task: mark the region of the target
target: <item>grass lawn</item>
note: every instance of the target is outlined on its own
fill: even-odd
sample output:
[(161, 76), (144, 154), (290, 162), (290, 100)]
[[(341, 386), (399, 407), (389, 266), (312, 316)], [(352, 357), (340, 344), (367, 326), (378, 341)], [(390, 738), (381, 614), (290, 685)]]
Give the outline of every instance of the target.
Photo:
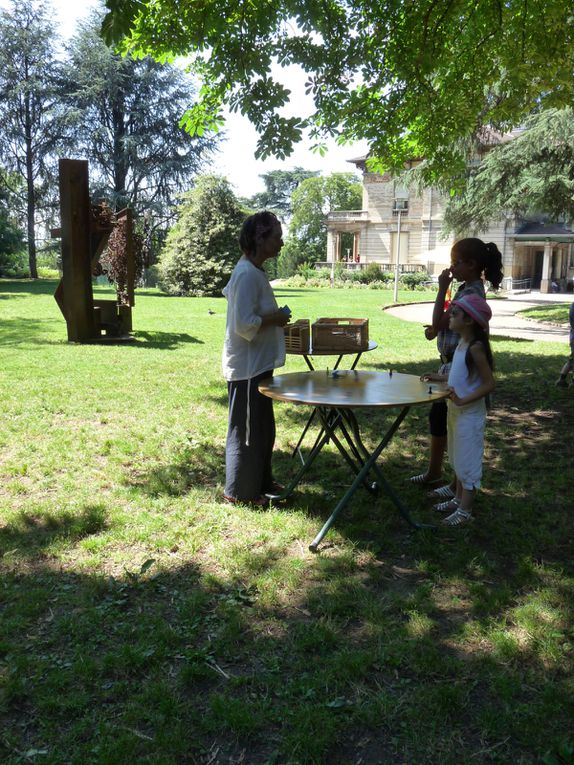
[(519, 313), (520, 316), (538, 321), (544, 323), (559, 324), (569, 326), (569, 310), (572, 301), (564, 303), (547, 304), (539, 306), (535, 306)]
[[(134, 316), (136, 343), (124, 347), (67, 344), (64, 324), (52, 296), (55, 282), (0, 281), (0, 716), (0, 761), (5, 765), (140, 765), (296, 764), (365, 765), (574, 762), (574, 640), (572, 474), (573, 392), (552, 385), (565, 359), (564, 345), (493, 337), (498, 383), (488, 424), (485, 480), (474, 523), (466, 529), (412, 532), (388, 503), (360, 491), (314, 556), (306, 548), (350, 477), (332, 449), (323, 452), (289, 508), (260, 511), (221, 504), (227, 393), (219, 371), (226, 310), (223, 299), (171, 299), (151, 290), (139, 291)], [(292, 308), (294, 317), (365, 316), (379, 348), (363, 357), (361, 367), (419, 374), (437, 368), (436, 347), (424, 340), (421, 327), (384, 314), (381, 305), (392, 301), (392, 291), (280, 289), (278, 299)], [(386, 454), (389, 477), (421, 520), (431, 520), (430, 501), (404, 478), (425, 468), (428, 411), (413, 409)], [(290, 455), (308, 410), (276, 403), (277, 433), (276, 478), (284, 481), (296, 469)], [(382, 415), (360, 417), (373, 438), (383, 425)], [(287, 371), (303, 370), (302, 360), (288, 357)], [(403, 293), (401, 299), (421, 299), (421, 293)]]

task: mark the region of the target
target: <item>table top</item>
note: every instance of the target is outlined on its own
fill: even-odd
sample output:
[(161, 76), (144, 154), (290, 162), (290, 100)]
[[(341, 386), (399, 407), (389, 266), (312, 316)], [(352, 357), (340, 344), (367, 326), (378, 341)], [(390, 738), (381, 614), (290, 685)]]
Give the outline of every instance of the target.
[(435, 383), (421, 382), (418, 376), (393, 372), (345, 370), (329, 371), (322, 370), (310, 372), (301, 372), (279, 375), (264, 381), (259, 385), (259, 391), (264, 395), (276, 400), (309, 405), (347, 408), (408, 406), (431, 403), (449, 397), (445, 386)]
[(307, 350), (286, 350), (287, 354), (291, 355), (312, 356), (338, 356), (356, 354), (372, 351), (378, 347), (378, 345), (375, 341), (369, 340), (368, 343), (368, 347), (363, 348), (345, 349), (314, 349), (311, 347)]

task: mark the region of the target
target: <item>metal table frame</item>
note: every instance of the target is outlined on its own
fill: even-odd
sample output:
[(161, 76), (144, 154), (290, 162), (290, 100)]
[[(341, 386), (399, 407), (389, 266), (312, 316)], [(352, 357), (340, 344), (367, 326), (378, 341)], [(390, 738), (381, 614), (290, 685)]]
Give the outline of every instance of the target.
[[(287, 351), (288, 355), (298, 355), (303, 357), (310, 371), (316, 371), (311, 359), (314, 356), (338, 356), (333, 371), (337, 371), (344, 356), (356, 354), (350, 369), (351, 371), (355, 369), (363, 353), (373, 351), (379, 346), (375, 341), (369, 340), (367, 348), (356, 350), (321, 350), (313, 352), (311, 348), (309, 352)], [(291, 457), (294, 458), (297, 453), (303, 464), (306, 463), (301, 451), (301, 446), (304, 439), (316, 416), (316, 409), (313, 409), (293, 450)], [(318, 435), (315, 444), (316, 445), (324, 431), (322, 429)]]
[[(280, 495), (268, 495), (271, 499), (280, 500), (288, 498), (298, 485), (324, 447), (330, 442), (334, 444), (355, 475), (354, 479), (309, 547), (312, 552), (316, 552), (319, 545), (339, 515), (349, 503), (358, 488), (362, 486), (373, 495), (378, 495), (381, 491), (386, 494), (402, 516), (413, 529), (436, 528), (435, 524), (426, 524), (415, 521), (385, 476), (377, 460), (389, 443), (414, 404), (404, 404), (375, 447), (370, 452), (363, 442), (354, 408), (370, 408), (367, 406), (349, 407), (300, 401), (293, 401), (293, 403), (312, 405), (321, 425), (321, 430), (310, 453), (292, 480)], [(429, 401), (446, 398), (448, 393), (435, 387), (434, 395)], [(270, 395), (263, 390), (263, 395)], [(374, 480), (369, 480), (371, 473)]]

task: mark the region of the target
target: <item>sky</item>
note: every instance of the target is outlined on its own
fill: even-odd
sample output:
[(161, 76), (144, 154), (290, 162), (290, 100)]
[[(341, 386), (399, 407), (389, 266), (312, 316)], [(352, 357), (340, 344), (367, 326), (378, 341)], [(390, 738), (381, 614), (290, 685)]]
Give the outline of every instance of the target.
[[(264, 190), (264, 184), (259, 175), (276, 169), (289, 170), (297, 167), (318, 171), (325, 176), (333, 172), (353, 172), (356, 168), (348, 160), (364, 155), (367, 149), (366, 144), (357, 144), (341, 147), (333, 141), (327, 141), (328, 153), (323, 157), (311, 151), (311, 141), (305, 140), (299, 143), (290, 157), (283, 161), (271, 157), (263, 161), (254, 158), (258, 134), (246, 118), (238, 114), (228, 114), (224, 128), (226, 137), (219, 154), (215, 157), (210, 171), (227, 177), (237, 195), (247, 197)], [(74, 34), (77, 22), (89, 14), (91, 10), (99, 5), (98, 0), (47, 0), (56, 12), (56, 24), (62, 37), (67, 38)], [(292, 68), (283, 74), (283, 82), (292, 92), (292, 102), (285, 112), (289, 117), (293, 114), (304, 115), (310, 111), (304, 95), (304, 75)], [(0, 8), (8, 6), (8, 0), (0, 0)]]

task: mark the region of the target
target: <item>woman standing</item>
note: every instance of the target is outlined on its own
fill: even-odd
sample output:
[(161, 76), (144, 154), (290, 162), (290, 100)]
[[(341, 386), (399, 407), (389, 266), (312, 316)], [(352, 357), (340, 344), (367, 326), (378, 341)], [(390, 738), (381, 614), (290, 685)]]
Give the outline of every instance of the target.
[(277, 257), (283, 244), (281, 225), (275, 214), (265, 211), (249, 216), (245, 221), (240, 232), (239, 243), (242, 254), (223, 293), (228, 300), (226, 333), (222, 361), (223, 373), (228, 385), (229, 417), (226, 447), (226, 475), (224, 499), (232, 503), (243, 502), (262, 506), (268, 503), (265, 492), (276, 492), (277, 486), (273, 481), (271, 464), (275, 435), (275, 425), (272, 400), (259, 394), (258, 383), (273, 375), (273, 370), (285, 364), (285, 345), (283, 327), (291, 319), (288, 308), (279, 309), (263, 265), (267, 259)]

